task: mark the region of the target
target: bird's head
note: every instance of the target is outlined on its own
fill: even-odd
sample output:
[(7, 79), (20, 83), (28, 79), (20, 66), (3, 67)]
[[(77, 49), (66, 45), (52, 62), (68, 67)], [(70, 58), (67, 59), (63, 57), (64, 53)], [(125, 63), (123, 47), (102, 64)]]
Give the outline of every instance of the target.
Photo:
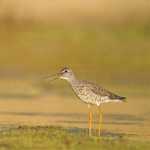
[(53, 80), (54, 79), (63, 79), (68, 81), (72, 81), (70, 80), (74, 79), (74, 75), (72, 70), (70, 68), (66, 67), (63, 68), (57, 73), (53, 75), (47, 77), (47, 79)]
[(61, 69), (57, 74), (60, 79), (71, 80), (74, 76), (73, 72), (70, 68), (66, 67), (65, 67)]

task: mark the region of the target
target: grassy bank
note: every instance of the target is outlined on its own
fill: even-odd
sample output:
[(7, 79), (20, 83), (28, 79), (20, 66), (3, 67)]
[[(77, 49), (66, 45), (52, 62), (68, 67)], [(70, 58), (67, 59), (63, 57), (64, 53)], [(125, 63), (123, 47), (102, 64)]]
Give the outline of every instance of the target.
[[(118, 135), (114, 136), (106, 135), (102, 135), (102, 137), (89, 137), (81, 132), (74, 132), (71, 130), (58, 127), (29, 127), (23, 126), (25, 127), (17, 127), (19, 128), (5, 130), (0, 132), (0, 150), (11, 150), (9, 149), (18, 150), (48, 150), (52, 149), (55, 150), (60, 149), (65, 150), (69, 149), (70, 150), (79, 150), (83, 149), (92, 150), (132, 150), (132, 149), (137, 150), (148, 150), (150, 146), (150, 142), (144, 140), (140, 140), (137, 138), (132, 138), (129, 136), (120, 136)], [(82, 129), (76, 129), (80, 131)]]

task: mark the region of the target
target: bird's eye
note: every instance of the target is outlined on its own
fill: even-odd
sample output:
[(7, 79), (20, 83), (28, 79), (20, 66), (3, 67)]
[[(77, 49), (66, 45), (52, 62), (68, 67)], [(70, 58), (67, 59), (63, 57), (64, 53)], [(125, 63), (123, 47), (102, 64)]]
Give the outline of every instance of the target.
[(63, 72), (67, 73), (69, 71), (66, 70)]

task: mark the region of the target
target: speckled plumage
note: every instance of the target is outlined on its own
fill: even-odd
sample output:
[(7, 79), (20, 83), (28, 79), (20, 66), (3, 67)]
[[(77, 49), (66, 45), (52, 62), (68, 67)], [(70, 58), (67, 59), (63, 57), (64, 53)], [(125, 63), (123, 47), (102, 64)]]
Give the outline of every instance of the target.
[(70, 82), (71, 85), (74, 91), (79, 98), (86, 103), (93, 104), (97, 105), (98, 106), (103, 103), (112, 102), (118, 102), (124, 100), (124, 97), (119, 96), (99, 86), (93, 83), (83, 80), (77, 80), (76, 82), (74, 81), (75, 82)]
[(79, 98), (84, 102), (90, 104), (94, 104), (98, 106), (103, 103), (111, 102), (115, 102), (124, 101), (125, 99), (125, 97), (119, 96), (107, 90), (102, 87), (88, 81), (82, 80), (78, 80), (75, 76), (72, 70), (68, 68), (63, 68), (59, 73), (60, 78), (67, 80), (71, 85), (74, 91)]

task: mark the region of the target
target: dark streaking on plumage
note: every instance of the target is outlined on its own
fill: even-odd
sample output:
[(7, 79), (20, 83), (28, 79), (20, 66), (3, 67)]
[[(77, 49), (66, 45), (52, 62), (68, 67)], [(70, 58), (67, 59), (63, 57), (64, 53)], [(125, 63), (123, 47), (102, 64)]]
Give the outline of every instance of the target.
[(99, 106), (100, 104), (108, 102), (119, 102), (125, 101), (126, 98), (113, 93), (100, 86), (99, 86), (94, 83), (84, 80), (78, 80), (74, 74), (72, 70), (67, 67), (66, 67), (62, 69), (56, 74), (60, 77), (59, 78), (67, 80), (69, 82), (77, 96), (84, 102), (90, 104), (94, 104)]

